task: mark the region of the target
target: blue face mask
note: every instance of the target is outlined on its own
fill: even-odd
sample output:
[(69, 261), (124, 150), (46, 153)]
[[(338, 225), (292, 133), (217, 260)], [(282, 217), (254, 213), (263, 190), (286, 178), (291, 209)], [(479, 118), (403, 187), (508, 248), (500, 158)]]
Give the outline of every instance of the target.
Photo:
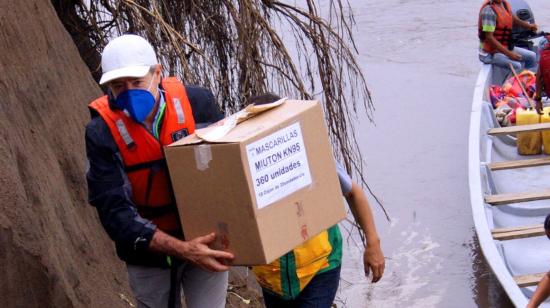
[[(149, 90), (141, 89), (130, 89), (121, 93), (116, 97), (116, 101), (115, 103), (119, 108), (127, 110), (127, 111), (132, 119), (138, 122), (143, 122), (146, 118), (153, 108), (155, 104), (155, 98)], [(149, 89), (153, 80), (152, 79), (150, 84)]]

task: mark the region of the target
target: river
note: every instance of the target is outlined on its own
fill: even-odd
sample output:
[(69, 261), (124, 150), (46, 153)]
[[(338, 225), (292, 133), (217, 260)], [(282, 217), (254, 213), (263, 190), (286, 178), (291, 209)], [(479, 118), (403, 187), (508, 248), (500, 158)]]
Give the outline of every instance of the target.
[[(347, 240), (341, 284), (337, 297), (338, 307), (508, 307), (512, 306), (488, 267), (477, 244), (470, 208), (467, 165), (469, 117), (474, 85), (480, 65), (477, 59), (477, 18), (481, 0), (392, 0), (378, 1), (350, 0), (357, 22), (355, 33), (361, 67), (365, 73), (375, 106), (375, 125), (361, 120), (356, 128), (367, 165), (364, 171), (373, 190), (382, 201), (392, 219), (390, 224), (375, 203), (371, 202), (386, 259), (386, 271), (382, 280), (376, 284), (371, 284), (362, 276), (362, 254), (353, 241)], [(540, 29), (549, 31), (550, 0), (529, 1)]]

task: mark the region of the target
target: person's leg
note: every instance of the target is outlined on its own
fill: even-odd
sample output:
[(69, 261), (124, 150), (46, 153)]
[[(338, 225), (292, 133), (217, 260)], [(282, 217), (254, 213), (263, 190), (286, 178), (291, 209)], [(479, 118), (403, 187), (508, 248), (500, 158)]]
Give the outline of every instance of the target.
[(226, 301), (228, 281), (228, 272), (209, 272), (189, 263), (185, 263), (183, 270), (182, 283), (186, 304), (188, 308), (202, 308), (206, 307), (211, 308), (221, 308), (225, 307)]
[(523, 48), (515, 47), (514, 48), (513, 52), (514, 52), (522, 56), (522, 61), (525, 65), (525, 68), (528, 69), (532, 70), (536, 68), (537, 63), (536, 62), (536, 53), (532, 51)]
[(297, 308), (297, 304), (296, 301), (292, 300), (286, 300), (262, 288), (262, 291), (266, 308)]
[(479, 54), (479, 59), (482, 63), (487, 64), (492, 64), (492, 58), (493, 58), (492, 54), (486, 53), (484, 52)]
[(298, 308), (330, 308), (334, 301), (339, 284), (341, 267), (337, 267), (337, 268), (315, 276), (305, 288), (301, 292), (296, 300)]
[(515, 61), (512, 60), (503, 54), (501, 53), (494, 53), (492, 59), (492, 64), (496, 66), (503, 67), (508, 69), (509, 68), (509, 64), (512, 64), (514, 68), (517, 72), (521, 70), (523, 66), (521, 62)]
[[(170, 288), (170, 269), (166, 269), (162, 268), (127, 265), (130, 286), (137, 302), (138, 308), (149, 308), (168, 307)], [(181, 307), (181, 300), (176, 305), (176, 307)], [(178, 287), (177, 296), (180, 297), (180, 292)]]

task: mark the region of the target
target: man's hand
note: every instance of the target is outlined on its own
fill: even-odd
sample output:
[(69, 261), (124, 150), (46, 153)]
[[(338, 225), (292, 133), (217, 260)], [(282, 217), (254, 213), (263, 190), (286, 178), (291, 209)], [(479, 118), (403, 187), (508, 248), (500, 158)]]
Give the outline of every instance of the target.
[(520, 61), (522, 60), (522, 56), (519, 54), (513, 52), (509, 52), (511, 53), (507, 56), (512, 60), (516, 61)]
[(217, 272), (229, 270), (229, 266), (223, 264), (233, 259), (234, 257), (232, 253), (210, 249), (207, 245), (215, 240), (215, 233), (211, 233), (188, 241), (182, 241), (163, 232), (157, 229), (154, 234), (149, 246), (150, 250), (170, 255), (180, 259), (186, 259), (200, 267), (207, 270)]
[(542, 106), (541, 98), (540, 97), (536, 97), (534, 98), (535, 104), (535, 108), (538, 114), (542, 114), (543, 107)]
[(231, 260), (235, 257), (231, 253), (217, 250), (210, 249), (207, 245), (215, 240), (215, 233), (211, 233), (194, 239), (189, 241), (183, 242), (184, 251), (181, 252), (184, 258), (204, 269), (215, 272), (227, 271), (230, 266), (225, 265), (223, 260)]
[(536, 32), (538, 28), (536, 24), (535, 23), (531, 24), (527, 21), (521, 20), (518, 16), (514, 14), (513, 17), (513, 21), (514, 25), (517, 25), (523, 28), (527, 29), (531, 31)]
[(372, 270), (372, 282), (375, 283), (379, 281), (382, 277), (384, 272), (385, 266), (385, 261), (379, 242), (374, 243), (367, 243), (367, 246), (364, 252), (364, 257), (363, 257), (365, 274), (367, 277)]

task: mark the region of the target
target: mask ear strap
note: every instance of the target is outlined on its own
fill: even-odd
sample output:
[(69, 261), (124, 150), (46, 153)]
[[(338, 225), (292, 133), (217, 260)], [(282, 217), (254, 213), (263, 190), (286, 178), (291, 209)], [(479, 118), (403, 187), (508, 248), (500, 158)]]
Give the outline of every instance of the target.
[(154, 74), (153, 77), (151, 79), (150, 83), (147, 88), (147, 91), (151, 92), (151, 86), (152, 86), (155, 79), (155, 78)]
[[(151, 85), (152, 86), (155, 79), (155, 73), (151, 79), (149, 86), (147, 87), (147, 91), (150, 91), (148, 92), (152, 93), (151, 89)], [(159, 82), (157, 85), (157, 95), (161, 95), (160, 94), (161, 86), (160, 88), (161, 83)], [(158, 97), (154, 97), (156, 101), (157, 98)]]

